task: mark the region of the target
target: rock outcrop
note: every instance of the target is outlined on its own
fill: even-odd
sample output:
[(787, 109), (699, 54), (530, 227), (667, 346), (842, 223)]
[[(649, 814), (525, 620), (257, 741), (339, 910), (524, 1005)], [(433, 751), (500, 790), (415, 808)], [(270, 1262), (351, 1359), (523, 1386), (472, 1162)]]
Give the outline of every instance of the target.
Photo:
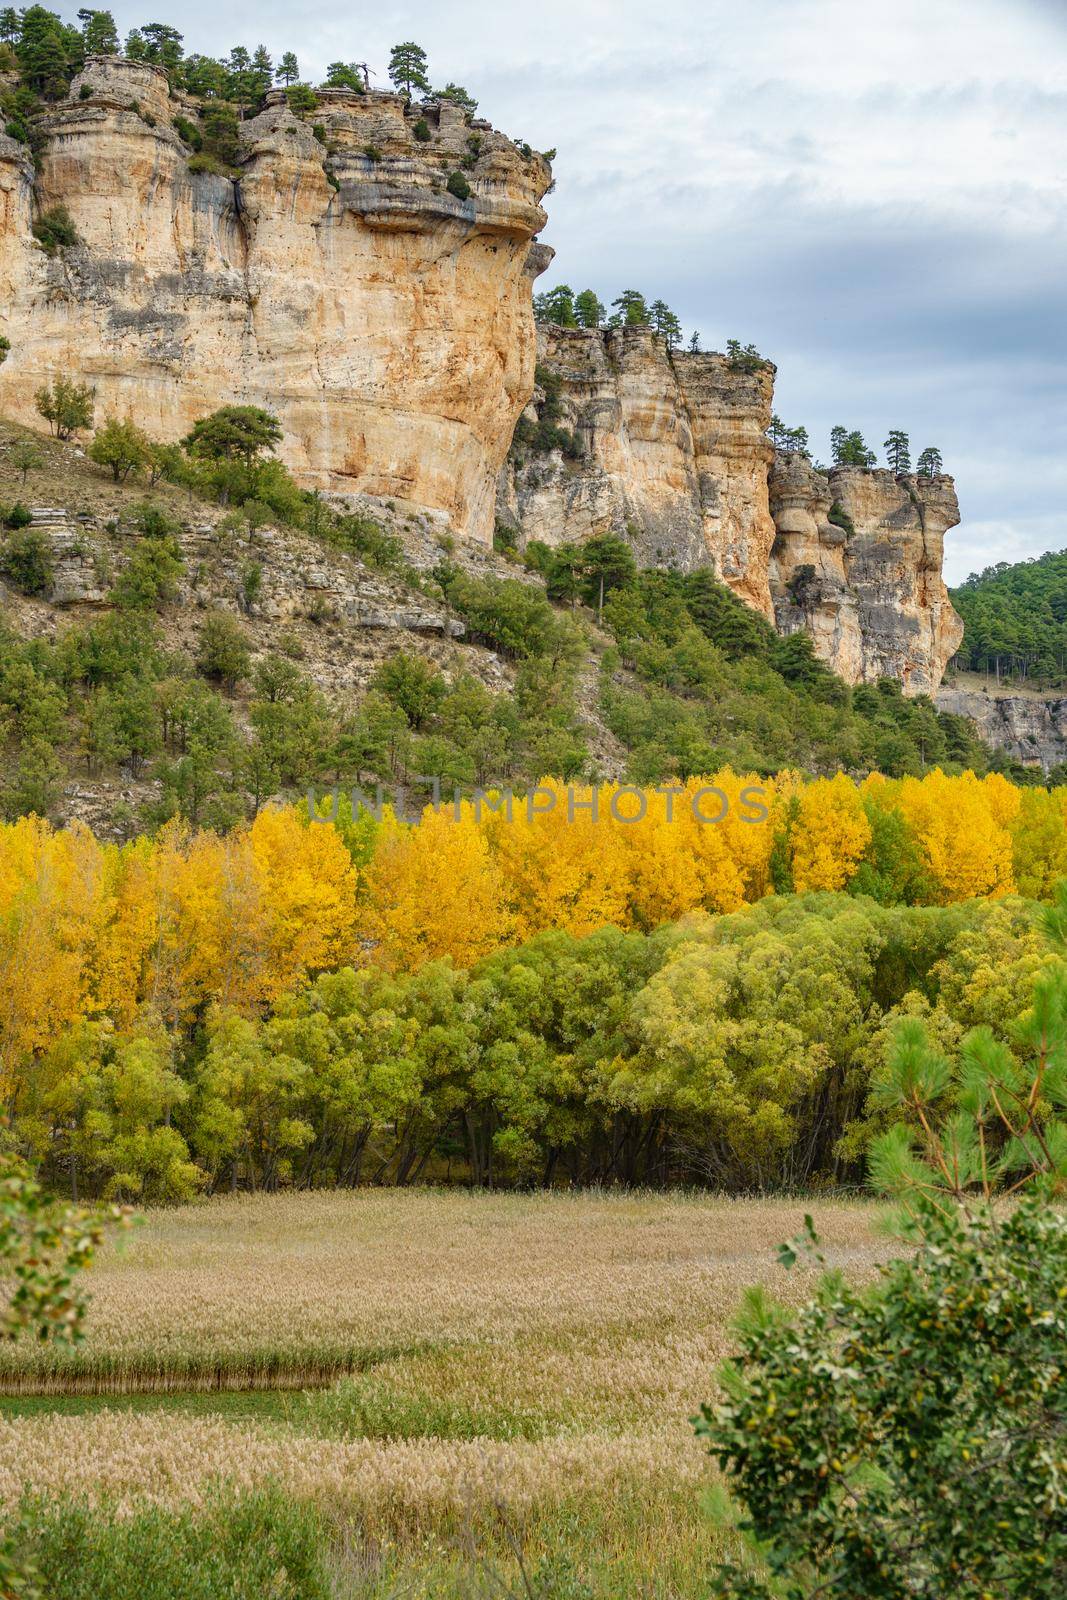
[(777, 455), (769, 477), (770, 507), (776, 529), (769, 576), (777, 628), (785, 634), (804, 628), (812, 635), (818, 655), (851, 684), (886, 677), (898, 680), (908, 694), (933, 693), (939, 685), (947, 663), (962, 641), (963, 628), (942, 578), (944, 534), (961, 520), (952, 478), (896, 477), (892, 472), (845, 467), (821, 474), (800, 454)]
[[(628, 537), (640, 562), (688, 569), (709, 564), (737, 595), (773, 619), (781, 632), (810, 631), (818, 655), (851, 684), (891, 676), (912, 694), (934, 691), (963, 634), (941, 576), (944, 533), (960, 520), (952, 479), (898, 478), (886, 471), (843, 469), (819, 474), (802, 455), (776, 455), (765, 434), (771, 415), (774, 367), (739, 372), (723, 355), (669, 353), (649, 329), (583, 330), (538, 326), (539, 385), (501, 477), (498, 515), (517, 529), (523, 543), (536, 538), (552, 546), (609, 532)], [(576, 442), (576, 450), (537, 449), (536, 428), (547, 416)]]
[(984, 693), (980, 690), (948, 686), (940, 691), (935, 700), (937, 710), (970, 718), (987, 744), (1003, 750), (1013, 758), (1028, 765), (1040, 765), (1046, 775), (1052, 768), (1067, 762), (1067, 697)]
[[(40, 126), (42, 141), (36, 176), (23, 146), (0, 134), (0, 328), (12, 347), (0, 371), (0, 403), (6, 415), (32, 422), (36, 387), (59, 371), (77, 374), (96, 387), (98, 414), (129, 414), (162, 439), (180, 438), (195, 418), (228, 401), (268, 405), (284, 424), (283, 460), (311, 487), (360, 492), (441, 511), (460, 534), (486, 543), (492, 536), (496, 479), (517, 419), (533, 388), (535, 345), (529, 278), (549, 257), (530, 241), (546, 219), (539, 202), (551, 179), (547, 162), (446, 102), (410, 107), (396, 94), (324, 89), (313, 118), (321, 138), (274, 92), (260, 115), (240, 125), (239, 178), (197, 169), (173, 122), (195, 110), (172, 95), (162, 69), (110, 57), (94, 57)], [(49, 257), (32, 237), (33, 216), (59, 204), (68, 210), (81, 242)]]
[[(691, 569), (709, 564), (747, 603), (772, 616), (767, 566), (775, 534), (767, 497), (767, 471), (774, 454), (765, 434), (770, 420), (774, 370), (770, 363), (754, 372), (735, 371), (723, 355), (666, 354), (661, 341), (646, 327), (601, 330), (568, 329), (538, 325), (538, 362), (558, 412), (558, 425), (574, 436), (582, 453), (578, 459), (516, 445), (501, 476), (498, 515), (520, 529), (524, 542), (536, 538), (552, 545), (611, 532), (629, 537), (640, 563)], [(547, 397), (543, 386), (533, 401), (528, 420), (535, 423)]]
[[(533, 325), (530, 283), (552, 256), (536, 239), (551, 176), (547, 161), (446, 101), (409, 105), (397, 94), (325, 88), (307, 121), (295, 116), (284, 93), (269, 92), (261, 112), (241, 125), (236, 170), (211, 170), (182, 139), (198, 108), (172, 90), (162, 69), (113, 57), (91, 57), (66, 99), (39, 118), (36, 171), (25, 146), (0, 133), (0, 329), (11, 348), (0, 368), (0, 410), (19, 421), (36, 422), (34, 392), (57, 373), (71, 373), (96, 388), (97, 417), (130, 415), (159, 439), (181, 438), (196, 418), (228, 402), (265, 405), (283, 422), (282, 457), (305, 486), (427, 513), (463, 539), (489, 546), (497, 515), (528, 539), (557, 544), (611, 532), (628, 537), (641, 564), (691, 569), (709, 565), (737, 595), (787, 631), (808, 628), (820, 656), (851, 682), (894, 676), (912, 693), (934, 690), (962, 634), (940, 575), (944, 532), (960, 519), (951, 478), (923, 480), (852, 470), (819, 475), (800, 457), (776, 459), (768, 437), (774, 366), (667, 350), (647, 327), (588, 330)], [(79, 241), (49, 254), (33, 235), (33, 220), (57, 206), (70, 213)], [(93, 563), (76, 543), (67, 565), (71, 603), (93, 594)]]

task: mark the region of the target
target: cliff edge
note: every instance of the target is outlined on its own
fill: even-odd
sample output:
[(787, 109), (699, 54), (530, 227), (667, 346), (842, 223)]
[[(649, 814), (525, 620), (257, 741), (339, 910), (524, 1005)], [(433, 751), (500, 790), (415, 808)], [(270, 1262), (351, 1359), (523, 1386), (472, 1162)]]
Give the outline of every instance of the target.
[[(36, 176), (23, 146), (0, 134), (0, 328), (12, 345), (0, 372), (0, 406), (9, 417), (32, 423), (35, 389), (56, 372), (74, 372), (96, 388), (98, 414), (130, 414), (158, 438), (180, 438), (196, 418), (226, 402), (269, 406), (286, 430), (281, 456), (307, 486), (391, 498), (442, 512), (458, 532), (483, 543), (492, 538), (496, 477), (533, 383), (535, 340), (529, 278), (549, 257), (530, 242), (546, 220), (539, 203), (552, 178), (546, 161), (445, 101), (411, 106), (399, 94), (322, 89), (312, 127), (294, 115), (281, 91), (269, 93), (262, 113), (241, 124), (237, 179), (200, 169), (173, 124), (188, 107), (160, 68), (115, 57), (91, 57), (69, 92), (40, 122), (41, 146)], [(69, 212), (80, 241), (50, 258), (32, 236), (33, 216), (59, 204)]]

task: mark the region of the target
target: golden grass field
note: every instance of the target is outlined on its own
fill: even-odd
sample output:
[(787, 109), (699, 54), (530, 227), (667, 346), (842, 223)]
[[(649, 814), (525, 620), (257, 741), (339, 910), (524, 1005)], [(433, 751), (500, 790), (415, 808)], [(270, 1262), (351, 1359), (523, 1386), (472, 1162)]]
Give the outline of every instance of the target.
[[(68, 1493), (128, 1510), (140, 1504), (208, 1506), (223, 1484), (238, 1491), (270, 1484), (350, 1518), (382, 1540), (425, 1541), (494, 1519), (516, 1518), (524, 1529), (581, 1513), (619, 1560), (669, 1571), (673, 1546), (684, 1566), (701, 1540), (700, 1493), (713, 1474), (687, 1420), (713, 1390), (715, 1366), (730, 1347), (730, 1322), (744, 1288), (761, 1281), (788, 1299), (806, 1294), (812, 1278), (777, 1267), (774, 1247), (800, 1229), (805, 1203), (676, 1196), (500, 1196), (385, 1190), (279, 1196), (232, 1196), (147, 1216), (133, 1234), (108, 1247), (92, 1268), (88, 1341), (64, 1357), (25, 1344), (0, 1356), (0, 1498), (12, 1504), (24, 1490)], [(883, 1250), (868, 1203), (810, 1202), (829, 1262), (866, 1273)], [(649, 1593), (689, 1594), (683, 1585)]]

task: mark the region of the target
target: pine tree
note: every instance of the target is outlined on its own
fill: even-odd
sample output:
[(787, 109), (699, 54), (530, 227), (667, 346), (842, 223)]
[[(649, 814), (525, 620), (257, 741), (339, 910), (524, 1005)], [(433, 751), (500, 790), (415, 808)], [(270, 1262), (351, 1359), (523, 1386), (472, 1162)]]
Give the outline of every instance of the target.
[(580, 292), (575, 298), (574, 307), (575, 320), (579, 326), (587, 328), (599, 328), (605, 318), (606, 310), (603, 304), (592, 289), (587, 289)]
[(943, 461), (941, 453), (936, 447), (926, 447), (919, 455), (917, 466), (917, 475), (924, 477), (932, 477), (940, 475), (943, 470)]
[(13, 7), (5, 7), (0, 10), (0, 41), (12, 44), (19, 39), (21, 29), (21, 25), (18, 11)]
[[(35, 5), (23, 11), (20, 37), (16, 51), (25, 81), (29, 87), (47, 98), (57, 98), (66, 93), (70, 72), (71, 61), (65, 29), (59, 18), (41, 6)], [(83, 43), (79, 35), (75, 34), (80, 47)]]
[(688, 345), (689, 353), (696, 354), (701, 352), (701, 342), (699, 332), (695, 329), (690, 338)]
[(650, 313), (644, 297), (640, 292), (633, 289), (626, 289), (612, 303), (614, 314), (610, 321), (611, 326), (647, 326), (650, 321)]
[(656, 299), (649, 309), (649, 316), (656, 333), (663, 338), (668, 352), (681, 341), (682, 331), (680, 321), (662, 299)]
[(895, 429), (890, 431), (884, 445), (890, 468), (898, 477), (910, 473), (911, 465), (909, 436), (903, 430)]
[(545, 292), (534, 297), (534, 307), (535, 317), (540, 321), (551, 322), (563, 327), (572, 327), (577, 326), (575, 302), (573, 292), (567, 284), (560, 284)]
[(159, 23), (151, 23), (142, 26), (140, 32), (145, 44), (146, 52), (144, 59), (163, 66), (169, 71), (175, 70), (180, 64), (183, 53), (183, 35), (173, 27)]
[(282, 56), (274, 76), (287, 87), (293, 82), (299, 79), (300, 73), (297, 57), (293, 51), (285, 51)]
[(402, 91), (409, 100), (416, 89), (425, 95), (431, 91), (427, 71), (427, 56), (425, 51), (411, 40), (394, 46), (391, 51), (388, 72), (390, 79), (398, 91)]
[(468, 92), (464, 87), (450, 82), (442, 89), (434, 91), (434, 96), (439, 100), (447, 100), (459, 105), (468, 116), (473, 117), (478, 108), (478, 103)]
[(119, 52), (119, 37), (111, 12), (86, 9), (78, 11), (78, 17), (81, 22), (86, 55), (115, 54)]

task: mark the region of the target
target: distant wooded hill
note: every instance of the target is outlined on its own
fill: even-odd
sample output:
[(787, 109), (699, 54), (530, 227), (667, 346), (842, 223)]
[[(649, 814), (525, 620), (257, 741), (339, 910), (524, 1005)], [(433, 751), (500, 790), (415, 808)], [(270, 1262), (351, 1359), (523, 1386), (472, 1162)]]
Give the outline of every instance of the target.
[(1067, 682), (1067, 551), (1059, 551), (1017, 564), (1000, 563), (970, 576), (963, 585), (951, 591), (953, 603), (966, 624), (964, 641), (952, 664), (961, 669), (995, 673), (999, 679), (1012, 678), (1043, 685), (1059, 685)]

